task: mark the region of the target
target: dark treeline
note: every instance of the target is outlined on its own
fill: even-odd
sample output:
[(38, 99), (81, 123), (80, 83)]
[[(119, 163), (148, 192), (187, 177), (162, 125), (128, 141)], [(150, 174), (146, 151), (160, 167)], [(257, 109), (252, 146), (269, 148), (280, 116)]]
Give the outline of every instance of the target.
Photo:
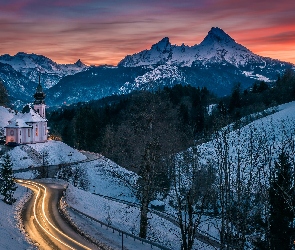
[(250, 89), (241, 90), (239, 82), (236, 84), (232, 91), (232, 95), (220, 99), (218, 107), (221, 114), (226, 117), (231, 119), (233, 121), (246, 115), (264, 110), (269, 107), (288, 102), (295, 100), (295, 74), (292, 69), (288, 69), (281, 75), (279, 75), (277, 81), (274, 83), (267, 83), (263, 81), (255, 81), (253, 85)]
[[(210, 129), (209, 116), (207, 110), (207, 106), (211, 103), (217, 100), (206, 88), (199, 89), (189, 86), (176, 85), (172, 88), (167, 88), (153, 93), (149, 92), (137, 92), (127, 96), (124, 99), (120, 98), (117, 102), (113, 99), (111, 104), (104, 104), (100, 101), (95, 101), (85, 104), (79, 104), (74, 107), (68, 107), (52, 112), (48, 115), (52, 136), (56, 138), (60, 137), (64, 142), (76, 148), (102, 153), (126, 167), (137, 165), (130, 161), (130, 157), (134, 160), (135, 149), (150, 131), (157, 140), (166, 142), (164, 144), (172, 144), (176, 147), (174, 151), (180, 150), (191, 144), (193, 138), (200, 137)], [(124, 152), (117, 147), (124, 145)], [(172, 141), (177, 137), (177, 145)]]

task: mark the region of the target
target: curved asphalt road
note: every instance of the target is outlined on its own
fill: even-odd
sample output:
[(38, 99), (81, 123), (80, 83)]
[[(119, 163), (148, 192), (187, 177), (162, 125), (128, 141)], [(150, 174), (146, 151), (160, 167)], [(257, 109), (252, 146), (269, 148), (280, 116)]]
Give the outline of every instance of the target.
[(35, 242), (39, 249), (49, 250), (56, 249), (79, 249), (79, 250), (102, 249), (97, 246), (83, 238), (83, 237), (72, 229), (64, 220), (58, 211), (58, 203), (65, 188), (61, 185), (52, 183), (43, 183), (35, 181), (25, 180), (17, 180), (18, 183), (29, 188), (35, 193), (26, 205), (23, 215), (23, 223), (26, 231), (29, 235), (33, 242)]

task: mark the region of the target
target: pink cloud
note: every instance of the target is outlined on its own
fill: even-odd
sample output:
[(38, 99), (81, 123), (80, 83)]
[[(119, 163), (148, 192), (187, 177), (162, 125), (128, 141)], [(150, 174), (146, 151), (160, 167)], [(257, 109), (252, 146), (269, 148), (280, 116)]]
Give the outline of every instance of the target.
[[(251, 0), (247, 1), (225, 0), (206, 0), (201, 1), (187, 0), (156, 1), (130, 0), (123, 1), (115, 0), (103, 1), (85, 0), (45, 1), (29, 0), (19, 1), (15, 0), (9, 1), (0, 0), (0, 35), (1, 43), (0, 54), (9, 53), (13, 54), (22, 51), (44, 54), (60, 63), (73, 62), (79, 58), (83, 61), (90, 64), (115, 64), (127, 54), (135, 53), (148, 48), (162, 38), (168, 36), (173, 44), (184, 44), (193, 45), (202, 41), (211, 27), (218, 26), (223, 29), (237, 41), (256, 53), (276, 53), (278, 59), (286, 57), (284, 50), (292, 51), (293, 46), (295, 26), (295, 16), (293, 12), (295, 8), (295, 1), (279, 1), (275, 0), (263, 1)], [(291, 61), (295, 63), (294, 58), (290, 57)]]

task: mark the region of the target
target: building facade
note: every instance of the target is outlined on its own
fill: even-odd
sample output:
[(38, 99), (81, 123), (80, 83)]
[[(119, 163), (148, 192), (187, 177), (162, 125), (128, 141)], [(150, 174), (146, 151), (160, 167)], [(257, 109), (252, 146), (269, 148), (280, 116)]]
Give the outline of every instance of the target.
[(42, 87), (40, 83), (40, 77), (39, 79), (39, 83), (36, 89), (34, 96), (35, 102), (34, 100), (33, 108), (29, 103), (23, 108), (22, 112), (17, 113), (8, 123), (10, 123), (5, 127), (6, 133), (6, 145), (10, 142), (14, 142), (19, 144), (38, 143), (47, 142), (47, 124), (45, 108), (46, 108), (45, 101), (45, 95), (43, 91)]

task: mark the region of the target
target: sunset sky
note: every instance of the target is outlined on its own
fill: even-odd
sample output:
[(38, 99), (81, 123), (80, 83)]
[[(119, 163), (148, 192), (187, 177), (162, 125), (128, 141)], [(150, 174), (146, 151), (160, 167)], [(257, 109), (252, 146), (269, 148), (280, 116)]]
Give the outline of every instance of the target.
[(257, 54), (295, 63), (295, 0), (289, 0), (189, 0), (110, 0), (104, 1), (96, 0), (0, 0), (0, 54), (8, 54), (13, 55), (19, 52), (33, 53), (45, 55), (58, 63), (73, 63), (79, 59), (86, 64), (110, 64), (115, 65), (128, 54), (132, 54), (149, 48), (164, 37), (169, 37), (171, 43), (179, 45), (183, 43), (191, 46), (200, 43), (212, 27), (218, 27), (222, 29), (238, 42)]

